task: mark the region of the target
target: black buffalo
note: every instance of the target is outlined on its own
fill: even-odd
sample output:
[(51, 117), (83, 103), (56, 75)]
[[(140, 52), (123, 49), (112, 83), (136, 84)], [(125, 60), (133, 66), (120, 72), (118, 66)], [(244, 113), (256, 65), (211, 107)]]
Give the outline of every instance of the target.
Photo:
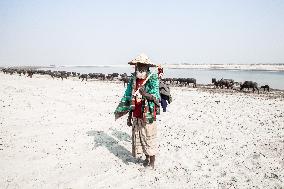
[(88, 77), (88, 74), (82, 74), (79, 76), (79, 79), (82, 79), (81, 83), (84, 79), (87, 81)]
[(258, 84), (256, 82), (250, 81), (245, 81), (244, 83), (240, 85), (240, 91), (241, 91), (245, 88), (247, 88), (249, 90), (251, 88), (252, 88), (254, 93), (255, 89), (257, 89), (258, 90), (258, 94), (259, 94)]
[(186, 86), (188, 85), (188, 87), (191, 82), (193, 84), (193, 88), (196, 88), (196, 79), (194, 78), (178, 78), (177, 81), (179, 84)]
[(259, 87), (264, 89), (264, 92), (266, 89), (269, 93), (270, 88), (269, 85), (266, 85)]
[(221, 87), (219, 88), (224, 88), (224, 85), (227, 89), (231, 88), (232, 89), (234, 85), (234, 80), (230, 79), (223, 79), (223, 78), (220, 80), (216, 80), (216, 78), (212, 78), (212, 82), (215, 86), (216, 88)]

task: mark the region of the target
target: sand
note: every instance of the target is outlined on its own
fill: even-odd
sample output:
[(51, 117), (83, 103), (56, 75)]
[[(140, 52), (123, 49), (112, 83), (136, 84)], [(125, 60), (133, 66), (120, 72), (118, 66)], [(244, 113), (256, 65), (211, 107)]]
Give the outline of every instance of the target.
[(126, 124), (126, 116), (115, 122), (113, 113), (124, 91), (123, 83), (117, 82), (108, 82), (94, 81), (82, 82), (77, 79), (62, 80), (36, 75), (32, 78), (15, 75), (7, 75), (0, 73), (0, 182), (0, 188), (284, 188), (284, 102), (283, 95), (272, 98), (267, 96), (248, 93), (223, 93), (182, 87), (172, 88), (173, 101), (168, 108), (168, 112), (162, 113), (157, 119), (159, 144), (155, 170), (144, 170), (141, 161), (133, 158), (131, 154), (131, 129)]

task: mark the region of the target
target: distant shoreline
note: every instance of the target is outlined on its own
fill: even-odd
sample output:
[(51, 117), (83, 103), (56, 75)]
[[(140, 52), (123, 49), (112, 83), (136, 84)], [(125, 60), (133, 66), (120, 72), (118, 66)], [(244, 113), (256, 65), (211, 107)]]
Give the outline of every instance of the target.
[(216, 70), (223, 70), (242, 71), (271, 71), (284, 72), (284, 64), (173, 64), (171, 65), (166, 65), (165, 68), (174, 69), (197, 69)]
[[(239, 71), (259, 71), (280, 72), (284, 72), (284, 63), (282, 64), (168, 64), (160, 65), (164, 68), (169, 69), (189, 69), (208, 70), (218, 70)], [(39, 66), (8, 66), (11, 68), (32, 69), (44, 69), (51, 68), (49, 69), (59, 68), (80, 68), (89, 67), (110, 68), (119, 68), (130, 67), (128, 66), (130, 65), (127, 64), (123, 65), (61, 65), (55, 66), (57, 65), (43, 66), (45, 65)], [(2, 68), (4, 67), (6, 66), (2, 66)]]
[[(284, 72), (284, 64), (165, 64), (160, 66), (164, 67), (162, 68), (173, 69), (192, 69), (211, 70), (222, 70), (243, 71), (271, 71)], [(75, 67), (101, 67), (106, 68), (119, 67), (123, 68), (124, 67), (129, 67), (129, 65), (125, 64), (127, 65), (65, 65), (54, 67), (57, 68), (61, 68), (68, 67), (66, 68)]]
[(183, 69), (198, 70), (217, 70), (232, 71), (260, 71), (275, 72), (284, 72), (284, 70), (276, 70), (270, 69), (272, 70), (268, 69), (237, 69), (221, 68), (166, 68), (169, 69)]

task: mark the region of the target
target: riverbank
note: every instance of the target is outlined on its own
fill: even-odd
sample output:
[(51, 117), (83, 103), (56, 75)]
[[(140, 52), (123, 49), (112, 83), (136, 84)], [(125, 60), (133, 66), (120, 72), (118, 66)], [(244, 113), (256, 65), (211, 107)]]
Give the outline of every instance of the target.
[[(266, 64), (213, 64), (196, 64), (182, 63), (180, 64), (162, 64), (160, 65), (164, 68), (171, 69), (195, 69), (216, 70), (229, 70), (258, 71), (275, 71), (284, 72), (284, 63)], [(115, 65), (53, 65), (45, 66), (47, 65), (33, 66), (11, 66), (11, 68), (32, 69), (38, 69), (42, 68), (51, 69), (77, 68), (81, 68), (85, 67), (90, 68), (129, 68), (129, 65), (125, 64), (126, 65), (117, 65), (113, 64)], [(8, 66), (4, 66), (5, 68), (10, 67)]]
[[(170, 69), (200, 69), (227, 70), (238, 70), (257, 71), (279, 71), (284, 72), (284, 63), (280, 64), (196, 64), (182, 63), (180, 64), (161, 64), (162, 67)], [(104, 68), (118, 67), (122, 68), (125, 67), (129, 67), (129, 65), (65, 65), (61, 66), (57, 66), (62, 68), (67, 67), (65, 68), (76, 67), (106, 67)]]
[(164, 66), (167, 68), (178, 69), (204, 69), (223, 70), (238, 70), (257, 71), (279, 71), (283, 72), (284, 70), (284, 64), (169, 64)]
[(256, 94), (204, 88), (172, 87), (172, 94), (174, 101), (169, 105), (168, 112), (158, 115), (158, 149), (156, 171), (139, 171), (143, 167), (140, 162), (131, 157), (131, 129), (126, 126), (125, 116), (115, 122), (113, 113), (125, 89), (121, 82), (111, 82), (95, 81), (81, 82), (78, 78), (60, 79), (53, 79), (49, 76), (35, 75), (31, 78), (0, 73), (0, 82), (1, 86), (0, 95), (0, 188), (175, 188), (251, 188), (255, 187), (264, 188), (283, 188), (284, 176), (283, 170), (284, 166), (283, 153), (284, 138), (283, 133), (284, 100), (281, 91), (269, 94)]
[[(227, 79), (231, 79), (239, 83), (246, 81), (252, 81), (257, 82), (259, 87), (262, 86), (267, 85), (271, 88), (284, 90), (284, 73), (283, 71), (274, 71), (244, 70), (224, 69), (194, 68), (173, 68), (175, 69), (164, 67), (164, 78), (195, 78), (198, 84), (209, 84), (212, 82), (212, 78), (216, 78), (218, 80), (222, 78)], [(86, 74), (101, 73), (106, 75), (116, 73), (122, 74), (125, 73), (129, 75), (133, 72), (134, 68), (132, 68), (126, 65), (122, 66), (113, 66), (110, 65), (106, 66), (75, 66), (57, 67), (39, 68), (42, 70), (61, 71), (70, 72), (74, 72), (82, 74)]]

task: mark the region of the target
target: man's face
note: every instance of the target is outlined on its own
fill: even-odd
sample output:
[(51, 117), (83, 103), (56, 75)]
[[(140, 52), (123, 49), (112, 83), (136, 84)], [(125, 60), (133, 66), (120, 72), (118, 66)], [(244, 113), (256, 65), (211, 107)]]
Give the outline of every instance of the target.
[(148, 67), (148, 65), (142, 64), (138, 64), (136, 68), (136, 77), (140, 79), (146, 79), (147, 75)]

